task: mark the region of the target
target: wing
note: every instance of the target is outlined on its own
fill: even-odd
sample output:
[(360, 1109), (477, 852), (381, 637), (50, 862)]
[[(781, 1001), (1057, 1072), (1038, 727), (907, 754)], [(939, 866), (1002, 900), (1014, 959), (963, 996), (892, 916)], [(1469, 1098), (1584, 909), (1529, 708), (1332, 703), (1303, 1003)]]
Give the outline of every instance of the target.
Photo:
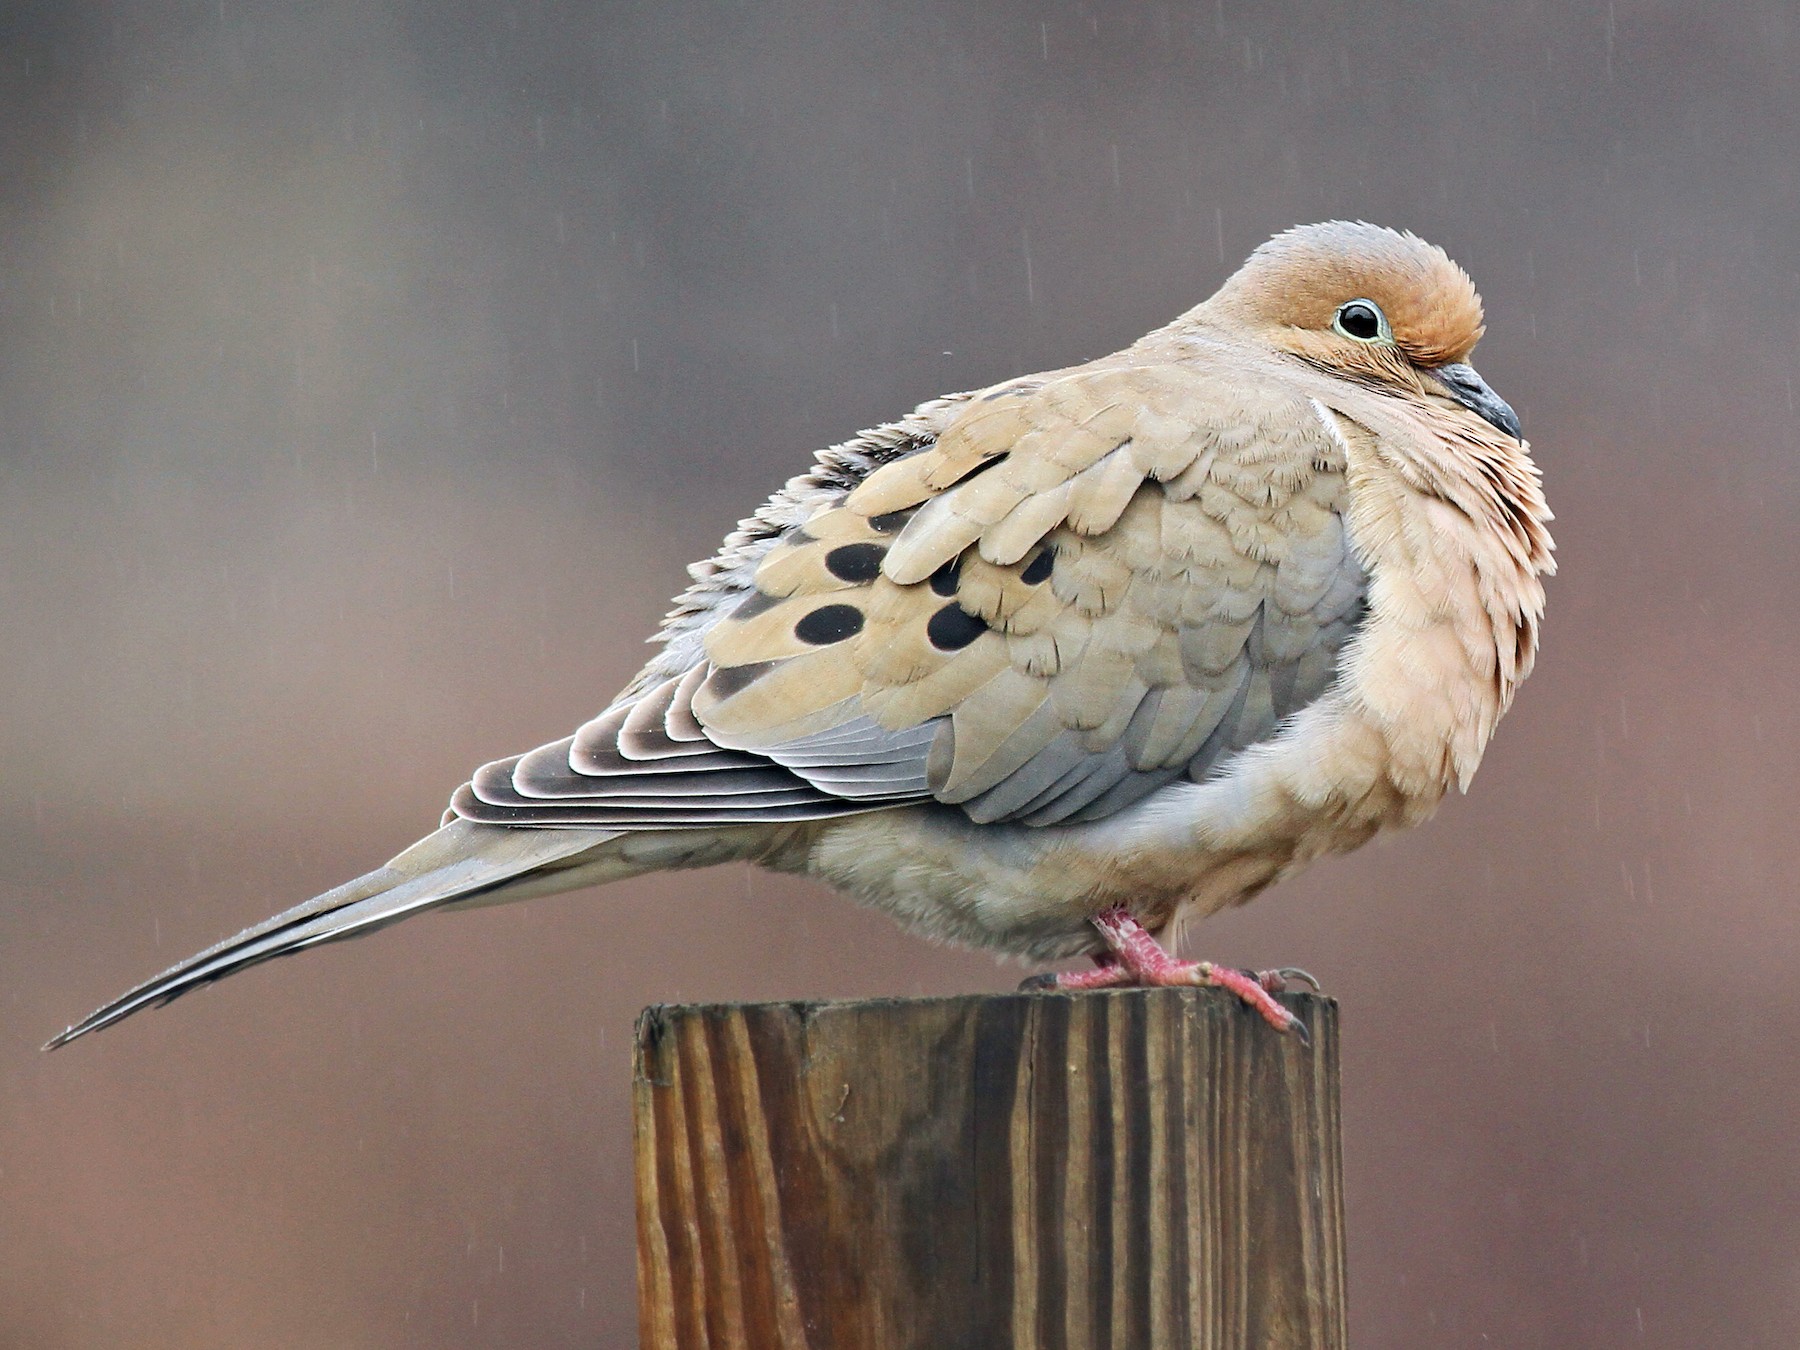
[(770, 537), (731, 587), (714, 586), (698, 625), (693, 602), (676, 613), (704, 636), (687, 667), (642, 684), (571, 739), (483, 768), (452, 803), (457, 814), (494, 823), (652, 828), (807, 820), (926, 800), (958, 805), (973, 819), (1042, 825), (1104, 817), (1183, 775), (1199, 781), (1325, 691), (1363, 611), (1364, 575), (1345, 531), (1343, 447), (1307, 400), (1273, 391), (1256, 399), (1217, 374), (1173, 364), (1093, 368), (968, 399), (935, 438), (920, 438)]

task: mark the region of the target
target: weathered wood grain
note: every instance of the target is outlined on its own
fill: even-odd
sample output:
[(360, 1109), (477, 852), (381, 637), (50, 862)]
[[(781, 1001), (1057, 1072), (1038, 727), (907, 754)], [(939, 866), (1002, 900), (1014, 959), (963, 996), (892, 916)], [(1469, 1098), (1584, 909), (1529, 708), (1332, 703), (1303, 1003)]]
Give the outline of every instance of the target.
[(1315, 996), (1286, 997), (1311, 1030), (1312, 1049), (1277, 1034), (1228, 995), (1216, 990), (1158, 990), (859, 1002), (654, 1007), (639, 1018), (635, 1091), (641, 1334), (644, 1350), (995, 1350), (1006, 1346), (1042, 1350), (1336, 1350), (1346, 1344), (1336, 1004)]

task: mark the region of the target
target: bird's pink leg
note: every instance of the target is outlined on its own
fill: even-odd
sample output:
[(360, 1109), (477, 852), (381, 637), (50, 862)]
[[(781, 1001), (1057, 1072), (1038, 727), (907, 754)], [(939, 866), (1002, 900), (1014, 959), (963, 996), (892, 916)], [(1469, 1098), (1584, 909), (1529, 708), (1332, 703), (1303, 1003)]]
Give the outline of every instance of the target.
[(1021, 987), (1030, 989), (1089, 990), (1126, 986), (1138, 983), (1113, 951), (1107, 951), (1094, 955), (1094, 969), (1086, 971), (1073, 971), (1036, 976), (1024, 982)]
[[(1073, 991), (1123, 987), (1217, 986), (1231, 991), (1279, 1031), (1296, 1033), (1304, 1042), (1308, 1037), (1303, 1022), (1271, 996), (1284, 987), (1286, 971), (1250, 972), (1208, 963), (1177, 960), (1122, 907), (1112, 907), (1091, 919), (1109, 949), (1096, 956), (1096, 969), (1036, 977), (1024, 987)], [(1292, 972), (1315, 984), (1304, 972)]]

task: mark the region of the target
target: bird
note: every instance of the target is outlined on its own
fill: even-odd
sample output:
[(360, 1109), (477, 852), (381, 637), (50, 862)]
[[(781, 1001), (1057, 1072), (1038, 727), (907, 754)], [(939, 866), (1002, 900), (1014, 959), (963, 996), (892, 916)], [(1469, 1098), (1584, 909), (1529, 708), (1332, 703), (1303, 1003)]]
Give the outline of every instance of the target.
[(1113, 355), (944, 397), (820, 452), (690, 572), (640, 674), (572, 736), (482, 766), (454, 794), (439, 828), (376, 870), (285, 911), (143, 983), (53, 1038), (49, 1049), (269, 958), (374, 931), (417, 913), (519, 900), (658, 871), (741, 861), (822, 880), (927, 938), (1043, 965), (1092, 956), (1094, 965), (1026, 982), (1042, 989), (1209, 984), (1229, 988), (1280, 1031), (1300, 1023), (1273, 995), (1289, 975), (1176, 958), (1165, 944), (1193, 920), (1245, 901), (1311, 862), (1428, 818), (1451, 789), (1465, 790), (1536, 654), (1554, 548), (1540, 475), (1515, 414), (1469, 363), (1485, 321), (1474, 283), (1444, 251), (1413, 234), (1342, 219), (1288, 229), (1259, 246), (1210, 298)]

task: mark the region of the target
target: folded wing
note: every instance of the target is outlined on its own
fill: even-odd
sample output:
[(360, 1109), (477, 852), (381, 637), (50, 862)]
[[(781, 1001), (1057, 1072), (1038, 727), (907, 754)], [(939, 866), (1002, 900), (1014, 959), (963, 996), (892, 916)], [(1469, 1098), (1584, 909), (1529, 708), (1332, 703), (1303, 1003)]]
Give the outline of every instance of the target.
[(802, 821), (931, 800), (959, 807), (975, 820), (1043, 826), (1108, 816), (1178, 778), (1203, 779), (1325, 692), (1363, 613), (1365, 578), (1346, 530), (1343, 447), (1308, 401), (1269, 393), (1256, 400), (1186, 364), (1092, 369), (971, 399), (937, 439), (881, 467), (772, 541), (738, 586), (710, 594), (702, 657), (684, 671), (639, 688), (567, 739), (482, 768), (452, 801), (456, 815), (493, 824), (658, 829)]

